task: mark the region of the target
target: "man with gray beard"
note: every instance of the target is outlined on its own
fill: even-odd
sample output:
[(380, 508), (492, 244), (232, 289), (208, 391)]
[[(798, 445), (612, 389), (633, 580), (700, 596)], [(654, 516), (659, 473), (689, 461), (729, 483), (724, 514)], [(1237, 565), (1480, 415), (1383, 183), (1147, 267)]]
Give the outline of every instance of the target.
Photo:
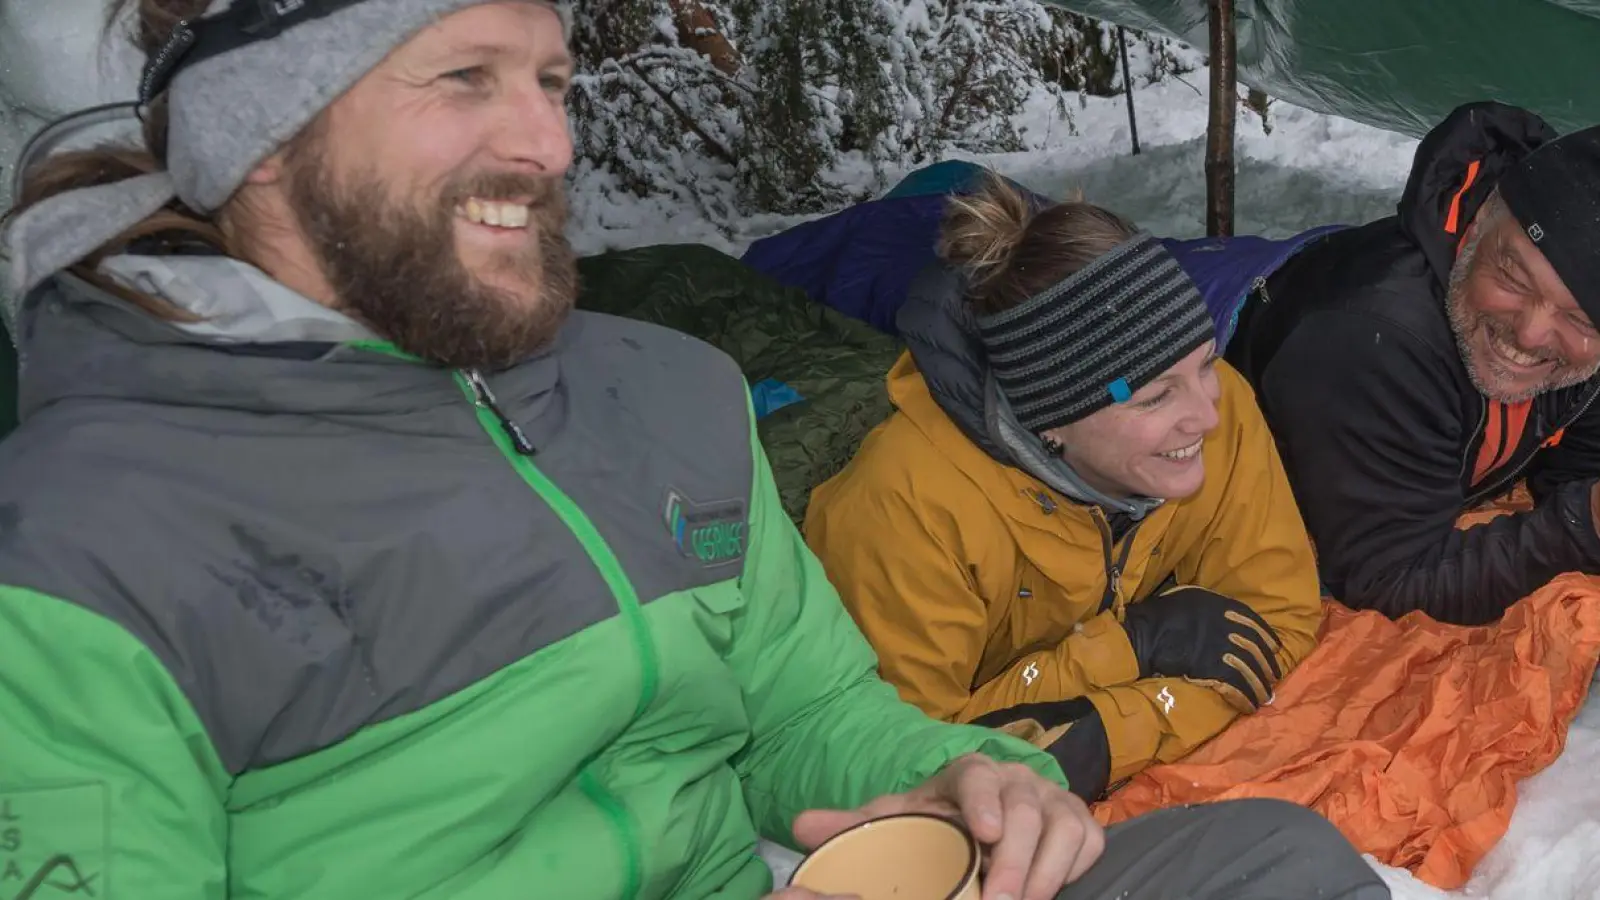
[[(1266, 279), (1247, 303), (1226, 358), (1251, 380), (1273, 431), (1315, 544), (1324, 585), (1341, 602), (1396, 617), (1419, 610), (1441, 621), (1471, 625), (1497, 621), (1509, 607), (1560, 573), (1600, 571), (1600, 404), (1600, 330), (1600, 126), (1560, 136), (1531, 112), (1489, 101), (1460, 106), (1422, 140), (1396, 215), (1330, 235), (1311, 245)], [(1464, 530), (1454, 524), (1463, 512), (1527, 483), (1536, 508)]]

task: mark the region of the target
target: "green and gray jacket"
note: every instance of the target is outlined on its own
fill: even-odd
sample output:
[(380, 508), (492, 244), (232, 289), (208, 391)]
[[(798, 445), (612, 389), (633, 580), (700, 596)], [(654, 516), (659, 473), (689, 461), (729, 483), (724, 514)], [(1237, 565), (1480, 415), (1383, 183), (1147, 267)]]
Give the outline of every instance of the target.
[(20, 316), (22, 426), (0, 446), (0, 898), (44, 898), (85, 886), (109, 900), (153, 898), (756, 898), (771, 880), (755, 851), (758, 833), (789, 844), (792, 817), (810, 807), (848, 807), (916, 784), (961, 753), (978, 750), (1062, 777), (1048, 758), (995, 732), (928, 721), (875, 676), (875, 659), (779, 505), (739, 373), (725, 356), (690, 338), (636, 321), (579, 313), (545, 355), (486, 379), (409, 360), (347, 320), (230, 259), (117, 257), (106, 268), (207, 317), (200, 325), (162, 324), (76, 279), (62, 275), (33, 294)]

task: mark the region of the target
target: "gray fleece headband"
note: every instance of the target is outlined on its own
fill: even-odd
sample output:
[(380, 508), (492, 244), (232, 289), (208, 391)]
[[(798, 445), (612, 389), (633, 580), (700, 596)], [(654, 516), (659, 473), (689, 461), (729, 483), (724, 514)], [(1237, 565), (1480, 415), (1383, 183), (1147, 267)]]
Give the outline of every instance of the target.
[[(167, 171), (63, 193), (26, 210), (14, 220), (4, 237), (11, 262), (11, 288), (18, 299), (53, 274), (80, 261), (128, 228), (147, 218), (176, 197), (200, 213), (214, 212), (228, 200), (254, 167), (277, 150), (388, 55), (422, 29), (449, 14), (493, 0), (365, 0), (322, 17), (292, 25), (278, 35), (198, 62), (176, 73), (168, 92), (169, 125)], [(226, 10), (234, 0), (212, 0), (207, 16)], [(549, 2), (569, 22), (568, 0)]]

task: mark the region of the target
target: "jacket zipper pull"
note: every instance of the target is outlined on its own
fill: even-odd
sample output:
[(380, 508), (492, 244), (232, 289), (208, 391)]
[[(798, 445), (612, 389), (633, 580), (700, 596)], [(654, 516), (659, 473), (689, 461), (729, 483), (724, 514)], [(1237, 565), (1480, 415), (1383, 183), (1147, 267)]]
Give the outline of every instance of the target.
[(474, 393), (477, 405), (489, 411), (493, 414), (519, 454), (526, 456), (534, 456), (537, 450), (521, 428), (503, 412), (485, 380), (476, 369), (467, 369), (464, 374)]
[(1045, 515), (1053, 515), (1057, 510), (1057, 506), (1053, 500), (1042, 490), (1030, 492), (1024, 488), (1023, 493), (1031, 498), (1041, 509)]
[(1258, 275), (1251, 281), (1251, 290), (1246, 296), (1247, 301), (1250, 294), (1258, 294), (1262, 303), (1270, 303), (1271, 299), (1267, 291), (1267, 277)]

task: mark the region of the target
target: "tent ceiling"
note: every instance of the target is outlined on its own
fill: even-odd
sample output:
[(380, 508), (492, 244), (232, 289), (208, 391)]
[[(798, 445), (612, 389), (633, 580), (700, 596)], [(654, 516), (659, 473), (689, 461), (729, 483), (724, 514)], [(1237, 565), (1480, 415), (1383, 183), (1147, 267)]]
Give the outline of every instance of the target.
[[(1600, 122), (1600, 4), (1600, 0), (1236, 0), (1238, 80), (1304, 107), (1419, 136), (1461, 102), (1491, 98), (1535, 110), (1561, 132)], [(1207, 0), (1047, 0), (1071, 10), (1136, 29), (1172, 36), (1204, 50), (1207, 46)]]

